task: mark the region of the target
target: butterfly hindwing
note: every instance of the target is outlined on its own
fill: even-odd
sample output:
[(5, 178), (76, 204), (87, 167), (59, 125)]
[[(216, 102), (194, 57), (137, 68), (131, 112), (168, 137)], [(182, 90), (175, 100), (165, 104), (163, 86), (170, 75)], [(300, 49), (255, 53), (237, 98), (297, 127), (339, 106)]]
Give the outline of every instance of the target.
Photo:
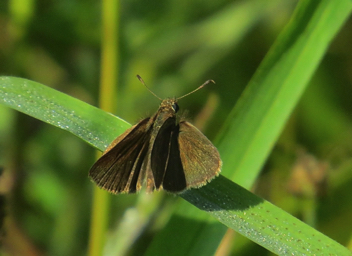
[(94, 164), (89, 173), (89, 176), (96, 182), (98, 186), (103, 188), (113, 193), (132, 193), (140, 190), (142, 184), (139, 184), (138, 179), (142, 169), (148, 151), (151, 132), (147, 127), (149, 119), (148, 118), (141, 121), (121, 135), (113, 142), (111, 144), (100, 159)]
[(185, 176), (186, 177), (187, 187), (199, 187), (204, 185), (220, 173), (222, 164), (219, 153), (212, 143), (208, 140), (206, 136), (201, 133), (197, 128), (188, 122), (184, 121), (179, 123), (179, 127), (180, 125), (178, 140), (179, 150)]

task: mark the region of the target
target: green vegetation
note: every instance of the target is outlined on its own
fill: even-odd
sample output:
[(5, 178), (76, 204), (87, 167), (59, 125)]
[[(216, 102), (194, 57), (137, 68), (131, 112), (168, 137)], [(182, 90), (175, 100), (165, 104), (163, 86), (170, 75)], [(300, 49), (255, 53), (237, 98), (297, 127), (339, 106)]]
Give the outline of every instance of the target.
[[(283, 255), (351, 255), (352, 242), (351, 193), (352, 183), (351, 84), (352, 50), (350, 46), (352, 22), (348, 19), (352, 9), (352, 1), (306, 0), (294, 6), (295, 1), (265, 1), (261, 0), (226, 2), (156, 1), (146, 3), (131, 1), (115, 6), (107, 0), (102, 8), (98, 2), (61, 1), (55, 4), (41, 5), (34, 1), (13, 1), (0, 5), (0, 14), (7, 40), (1, 40), (0, 95), (0, 116), (0, 164), (4, 169), (0, 182), (0, 193), (6, 195), (7, 215), (4, 225), (6, 232), (2, 249), (4, 254), (37, 255), (44, 253), (48, 255), (246, 255), (268, 255), (272, 252)], [(93, 106), (98, 106), (132, 123), (157, 110), (158, 102), (134, 77), (140, 74), (151, 89), (161, 97), (181, 96), (210, 78), (217, 82), (180, 101), (180, 108), (189, 110), (187, 117), (217, 145), (224, 163), (222, 175), (203, 188), (187, 191), (179, 197), (160, 192), (145, 194), (115, 196), (96, 189), (86, 176), (96, 157), (92, 147), (102, 150), (130, 124)]]

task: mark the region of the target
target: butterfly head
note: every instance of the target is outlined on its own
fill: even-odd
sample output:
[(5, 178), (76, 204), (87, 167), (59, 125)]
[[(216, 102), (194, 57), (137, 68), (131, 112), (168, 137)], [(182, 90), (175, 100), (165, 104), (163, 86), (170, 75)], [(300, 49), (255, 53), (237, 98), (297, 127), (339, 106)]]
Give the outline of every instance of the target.
[(173, 98), (170, 98), (163, 100), (160, 105), (160, 109), (165, 110), (170, 110), (168, 111), (172, 110), (175, 114), (179, 111), (179, 107), (177, 101), (177, 99)]

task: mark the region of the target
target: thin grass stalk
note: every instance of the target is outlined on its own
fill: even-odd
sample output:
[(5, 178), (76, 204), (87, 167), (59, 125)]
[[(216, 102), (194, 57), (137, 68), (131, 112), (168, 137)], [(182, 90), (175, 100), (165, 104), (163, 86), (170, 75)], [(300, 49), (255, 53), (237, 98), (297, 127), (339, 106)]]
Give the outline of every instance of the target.
[[(104, 0), (102, 3), (102, 47), (101, 70), (100, 90), (99, 101), (99, 107), (105, 111), (112, 113), (114, 113), (116, 104), (116, 89), (118, 73), (118, 48), (119, 1), (111, 0)], [(106, 233), (109, 219), (108, 216), (110, 205), (109, 194), (101, 190), (95, 186), (94, 190), (91, 221), (88, 254), (91, 256), (103, 255), (103, 249), (106, 239)]]

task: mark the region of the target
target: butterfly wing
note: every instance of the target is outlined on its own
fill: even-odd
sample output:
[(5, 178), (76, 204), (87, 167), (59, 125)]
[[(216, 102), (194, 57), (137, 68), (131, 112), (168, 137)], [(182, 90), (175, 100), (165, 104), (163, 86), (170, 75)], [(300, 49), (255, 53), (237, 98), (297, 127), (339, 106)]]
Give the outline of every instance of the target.
[(174, 193), (181, 192), (186, 189), (192, 187), (200, 187), (204, 185), (220, 173), (222, 164), (218, 151), (208, 139), (194, 126), (187, 122), (181, 122), (176, 126), (176, 117), (169, 117), (160, 128), (154, 142), (151, 157), (151, 167), (154, 178), (156, 190), (162, 188), (167, 191)]
[(183, 121), (179, 123), (180, 128), (178, 138), (178, 142), (181, 161), (182, 161), (183, 169), (186, 179), (187, 187), (200, 187), (204, 185), (220, 173), (222, 164), (219, 153), (213, 144), (194, 126), (186, 121)]
[(184, 190), (186, 187), (186, 183), (185, 174), (184, 174), (177, 140), (179, 131), (179, 127), (176, 123), (176, 119), (175, 116), (171, 116), (164, 121), (158, 132), (154, 141), (153, 147), (151, 153), (151, 167), (154, 179), (156, 189), (162, 188), (167, 191), (175, 193)]
[(102, 157), (94, 164), (90, 170), (89, 175), (94, 182), (100, 187), (107, 190), (112, 193), (133, 193), (141, 189), (143, 180), (139, 176), (144, 176), (146, 171), (145, 165), (145, 161), (148, 151), (151, 131), (148, 127), (148, 122), (150, 118), (148, 118), (141, 121), (114, 140), (104, 153)]

